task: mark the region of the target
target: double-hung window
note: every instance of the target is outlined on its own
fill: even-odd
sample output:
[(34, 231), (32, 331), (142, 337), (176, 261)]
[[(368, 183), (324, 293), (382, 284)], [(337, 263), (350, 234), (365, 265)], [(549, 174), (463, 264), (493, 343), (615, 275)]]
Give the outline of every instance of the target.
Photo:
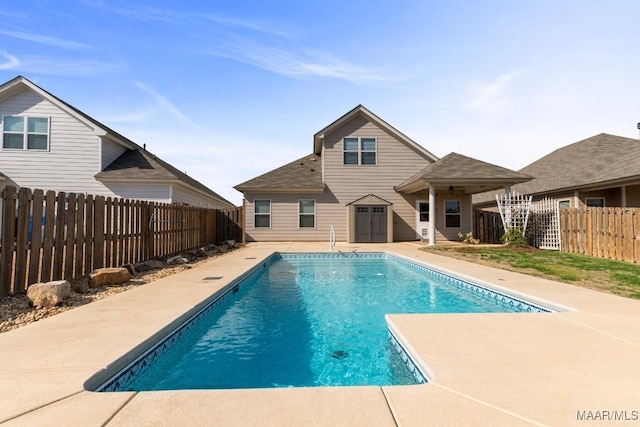
[(259, 228), (270, 228), (271, 224), (270, 218), (271, 218), (271, 200), (254, 200), (254, 227)]
[(377, 165), (377, 142), (376, 138), (366, 137), (349, 137), (343, 139), (343, 165)]
[(460, 200), (445, 200), (445, 226), (448, 228), (461, 228), (461, 205)]
[(45, 117), (33, 117), (3, 116), (3, 149), (36, 150), (49, 150), (49, 118)]
[(315, 228), (315, 200), (299, 200), (299, 228)]

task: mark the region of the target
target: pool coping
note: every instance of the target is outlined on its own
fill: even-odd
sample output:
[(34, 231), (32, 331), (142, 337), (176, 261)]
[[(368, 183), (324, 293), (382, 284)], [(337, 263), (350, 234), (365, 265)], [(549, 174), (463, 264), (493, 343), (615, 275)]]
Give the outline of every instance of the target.
[[(461, 381), (452, 368), (479, 363), (477, 355), (500, 360), (501, 351), (510, 349), (508, 341), (494, 348), (484, 348), (480, 336), (486, 332), (460, 331), (475, 348), (476, 355), (452, 352), (459, 362), (429, 346), (435, 342), (456, 347), (448, 327), (479, 323), (477, 318), (454, 315), (390, 316), (391, 325), (411, 351), (422, 357), (431, 371), (426, 374), (435, 381), (427, 385), (334, 389), (335, 398), (320, 390), (287, 390), (275, 393), (267, 390), (253, 390), (244, 392), (124, 393), (97, 393), (84, 391), (83, 383), (91, 374), (112, 363), (114, 354), (130, 351), (136, 341), (141, 346), (165, 325), (177, 322), (185, 307), (193, 308), (222, 288), (224, 283), (206, 283), (201, 279), (209, 270), (226, 278), (240, 274), (275, 251), (305, 251), (316, 248), (322, 250), (325, 244), (288, 242), (252, 245), (243, 251), (207, 266), (166, 278), (157, 284), (128, 296), (114, 296), (10, 332), (0, 335), (0, 347), (13, 350), (0, 352), (0, 381), (11, 386), (0, 391), (0, 421), (9, 420), (17, 425), (43, 423), (58, 411), (73, 412), (72, 418), (112, 425), (134, 424), (160, 416), (169, 423), (210, 420), (213, 415), (203, 409), (214, 400), (219, 407), (215, 419), (249, 425), (257, 419), (282, 423), (306, 416), (288, 403), (299, 398), (306, 401), (305, 411), (315, 416), (314, 424), (327, 425), (336, 418), (326, 410), (343, 404), (338, 399), (349, 398), (354, 410), (340, 414), (345, 424), (356, 419), (372, 425), (415, 424), (440, 420), (462, 425), (465, 420), (462, 410), (470, 410), (496, 425), (576, 423), (576, 411), (581, 405), (595, 409), (598, 402), (616, 409), (633, 411), (638, 395), (637, 387), (625, 389), (627, 378), (637, 384), (638, 372), (625, 361), (637, 358), (640, 351), (640, 302), (545, 280), (475, 265), (422, 252), (417, 244), (375, 245), (373, 251), (387, 250), (396, 255), (409, 256), (414, 263), (436, 259), (441, 269), (456, 268), (457, 273), (494, 284), (502, 279), (508, 290), (534, 296), (542, 301), (553, 301), (574, 311), (545, 314), (543, 323), (523, 313), (481, 318), (489, 340), (512, 322), (525, 322), (528, 338), (522, 344), (544, 342), (550, 331), (562, 338), (552, 342), (566, 344), (567, 356), (580, 357), (579, 346), (593, 342), (606, 343), (598, 348), (598, 360), (586, 360), (569, 371), (558, 368), (561, 374), (580, 382), (580, 377), (595, 376), (604, 389), (615, 378), (620, 393), (614, 406), (607, 396), (577, 386), (572, 392), (586, 403), (562, 403), (547, 384), (534, 384), (547, 399), (544, 407), (524, 394), (505, 373), (509, 370), (482, 365), (481, 374), (492, 380), (483, 384), (472, 379)], [(255, 415), (226, 412), (236, 404), (224, 397), (242, 397), (266, 404), (254, 409)], [(538, 369), (540, 353), (530, 344), (533, 359), (517, 368), (533, 372)], [(141, 299), (145, 301), (146, 309), (157, 312), (137, 316), (128, 309), (138, 305)], [(123, 320), (109, 328), (95, 330), (97, 324), (111, 318)], [(95, 348), (105, 340), (112, 340), (113, 349)], [(568, 345), (575, 334), (584, 338), (575, 347)], [(192, 408), (202, 407), (202, 411), (181, 411), (176, 405)], [(189, 293), (177, 292), (176, 283), (188, 289)], [(610, 359), (621, 361), (620, 366), (610, 366)], [(341, 245), (346, 250), (355, 246)], [(94, 404), (84, 408), (86, 401)], [(528, 316), (519, 320), (513, 316)]]

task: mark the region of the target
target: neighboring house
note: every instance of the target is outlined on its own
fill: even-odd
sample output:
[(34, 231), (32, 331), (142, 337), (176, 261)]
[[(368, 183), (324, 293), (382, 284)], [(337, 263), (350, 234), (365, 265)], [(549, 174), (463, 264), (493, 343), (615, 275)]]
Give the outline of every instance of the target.
[(247, 241), (328, 241), (330, 226), (335, 227), (337, 241), (358, 242), (384, 242), (418, 240), (424, 238), (434, 245), (437, 240), (460, 240), (458, 233), (472, 231), (472, 217), (471, 193), (504, 187), (528, 180), (529, 176), (453, 153), (440, 159), (360, 105), (313, 135), (313, 153), (236, 186), (244, 195)]
[[(547, 197), (556, 199), (560, 208), (573, 207), (640, 207), (640, 140), (603, 133), (558, 149), (523, 168), (519, 172), (536, 177), (530, 181), (513, 186), (512, 191), (525, 195), (533, 195), (534, 201)], [(505, 194), (501, 191), (474, 195), (474, 207), (484, 209), (496, 209), (495, 193)]]
[(211, 208), (229, 209), (235, 206), (204, 185), (148, 152), (142, 147), (112, 130), (26, 79), (19, 76), (0, 86), (0, 117), (2, 128), (2, 141), (0, 145), (0, 188), (9, 185), (39, 189), (90, 194), (160, 202), (186, 204)]

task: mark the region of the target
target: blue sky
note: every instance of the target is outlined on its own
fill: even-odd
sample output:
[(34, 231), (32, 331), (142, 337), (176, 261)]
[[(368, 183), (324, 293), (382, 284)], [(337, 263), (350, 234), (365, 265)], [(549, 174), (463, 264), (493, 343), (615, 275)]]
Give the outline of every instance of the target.
[(453, 151), (516, 170), (557, 148), (602, 132), (637, 138), (640, 119), (640, 1), (488, 1), (229, 1), (176, 1), (25, 0), (0, 4), (0, 81), (6, 81), (20, 74), (171, 163), (236, 204), (242, 199), (232, 186), (312, 152), (312, 135), (360, 103), (439, 157)]

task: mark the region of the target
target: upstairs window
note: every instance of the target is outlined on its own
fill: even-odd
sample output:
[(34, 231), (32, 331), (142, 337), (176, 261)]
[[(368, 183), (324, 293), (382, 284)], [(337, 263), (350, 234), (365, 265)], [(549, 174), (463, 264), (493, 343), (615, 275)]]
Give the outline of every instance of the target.
[(367, 138), (348, 137), (343, 139), (343, 165), (377, 165), (377, 142), (376, 138), (365, 137)]
[(27, 117), (3, 116), (3, 149), (34, 150), (49, 150), (49, 118), (43, 117)]

